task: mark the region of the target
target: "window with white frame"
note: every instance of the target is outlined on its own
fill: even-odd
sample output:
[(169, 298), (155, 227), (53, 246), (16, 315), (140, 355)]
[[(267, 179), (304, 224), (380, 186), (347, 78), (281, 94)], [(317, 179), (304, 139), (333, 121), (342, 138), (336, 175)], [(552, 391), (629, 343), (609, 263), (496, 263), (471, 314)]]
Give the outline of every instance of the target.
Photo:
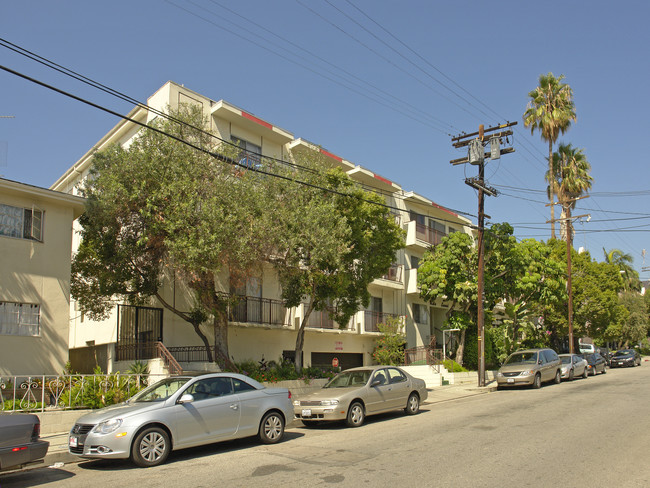
[(9, 302), (0, 302), (0, 335), (36, 336), (40, 336), (40, 305), (36, 304)]
[(10, 237), (34, 240), (43, 242), (43, 221), (44, 211), (34, 208), (24, 208), (12, 206), (4, 204), (0, 204), (0, 235)]
[(428, 306), (419, 304), (413, 304), (412, 308), (413, 312), (413, 319), (415, 323), (422, 324), (429, 324), (429, 313)]

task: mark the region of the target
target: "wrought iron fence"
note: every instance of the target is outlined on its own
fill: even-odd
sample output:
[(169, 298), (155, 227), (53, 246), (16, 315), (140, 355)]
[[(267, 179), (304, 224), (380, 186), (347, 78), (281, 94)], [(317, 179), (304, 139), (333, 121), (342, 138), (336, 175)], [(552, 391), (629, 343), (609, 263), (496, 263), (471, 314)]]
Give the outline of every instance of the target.
[(144, 387), (167, 375), (146, 375), (113, 373), (104, 375), (47, 375), (33, 376), (29, 375), (7, 376), (0, 377), (0, 411), (46, 411), (60, 409), (96, 408), (122, 402), (132, 396)]
[(367, 310), (364, 313), (364, 324), (366, 332), (379, 332), (378, 324), (385, 323), (388, 318), (398, 318), (399, 316), (394, 314), (378, 312)]
[(231, 322), (256, 323), (278, 325), (290, 325), (286, 308), (283, 301), (265, 298), (246, 296), (237, 296), (237, 301), (230, 309), (230, 318)]
[(426, 364), (433, 367), (437, 372), (440, 372), (440, 366), (443, 361), (442, 349), (433, 348), (428, 346), (418, 346), (420, 347), (409, 348), (404, 351), (404, 361), (405, 365), (409, 365)]

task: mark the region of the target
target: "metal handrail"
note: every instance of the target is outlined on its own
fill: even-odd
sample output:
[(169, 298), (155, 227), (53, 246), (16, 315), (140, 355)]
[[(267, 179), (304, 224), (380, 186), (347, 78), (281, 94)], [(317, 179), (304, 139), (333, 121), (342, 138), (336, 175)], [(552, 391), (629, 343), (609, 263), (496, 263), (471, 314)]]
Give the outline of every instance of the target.
[(156, 345), (157, 357), (163, 359), (169, 370), (170, 374), (183, 374), (183, 369), (163, 343), (157, 340)]

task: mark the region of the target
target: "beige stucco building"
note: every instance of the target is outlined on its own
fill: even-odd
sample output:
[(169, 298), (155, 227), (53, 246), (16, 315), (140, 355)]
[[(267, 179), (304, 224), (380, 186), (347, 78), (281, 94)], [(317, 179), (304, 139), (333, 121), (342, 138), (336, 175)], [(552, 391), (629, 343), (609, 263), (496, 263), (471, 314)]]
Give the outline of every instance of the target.
[[(319, 366), (329, 365), (335, 356), (343, 367), (373, 363), (371, 355), (378, 335), (377, 324), (391, 314), (405, 318), (408, 347), (428, 344), (432, 336), (440, 337), (444, 316), (444, 308), (430, 306), (419, 298), (417, 283), (418, 262), (428, 248), (452, 231), (470, 232), (470, 221), (438, 205), (426, 197), (403, 189), (400, 185), (343, 158), (222, 100), (215, 101), (170, 81), (148, 99), (148, 106), (159, 110), (185, 103), (200, 105), (217, 137), (238, 144), (247, 158), (256, 154), (290, 161), (298, 151), (318, 151), (327, 156), (332, 165), (340, 167), (353, 179), (368, 187), (381, 190), (388, 204), (396, 208), (395, 217), (407, 233), (406, 248), (396, 255), (395, 263), (383, 279), (375, 280), (369, 287), (372, 297), (368, 309), (359, 311), (342, 330), (324, 313), (314, 312), (310, 318), (304, 345), (304, 364)], [(149, 307), (134, 307), (119, 305), (112, 316), (102, 323), (91, 322), (76, 311), (73, 303), (71, 307), (69, 343), (73, 365), (96, 361), (112, 370), (123, 369), (139, 354), (152, 355), (151, 351), (146, 352), (138, 345), (159, 340), (181, 361), (197, 359), (192, 347), (202, 345), (191, 327), (153, 301)], [(235, 361), (290, 358), (295, 345), (296, 331), (304, 313), (303, 307), (287, 310), (280, 300), (280, 289), (273, 270), (269, 267), (239, 290), (228, 289), (228, 275), (221, 275), (223, 290), (246, 297), (231, 313), (229, 333), (229, 350)], [(74, 195), (90, 169), (93, 152), (117, 143), (127, 145), (141, 127), (123, 119), (53, 185), (52, 189)], [(164, 290), (165, 295), (178, 304), (187, 297), (180, 283), (170, 281)], [(157, 116), (143, 107), (136, 107), (128, 114), (129, 118), (145, 123)], [(212, 332), (206, 328), (205, 334), (212, 338)]]
[(70, 303), (70, 275), (73, 221), (82, 214), (84, 203), (83, 198), (4, 179), (0, 179), (0, 376), (49, 374), (62, 372), (68, 359), (69, 317)]

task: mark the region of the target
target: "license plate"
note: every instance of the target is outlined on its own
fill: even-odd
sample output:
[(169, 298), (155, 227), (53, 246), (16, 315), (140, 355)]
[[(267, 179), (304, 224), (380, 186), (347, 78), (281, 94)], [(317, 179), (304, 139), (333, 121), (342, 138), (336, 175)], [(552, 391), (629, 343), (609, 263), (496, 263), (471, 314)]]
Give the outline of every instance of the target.
[(508, 378), (507, 381), (507, 383), (514, 383), (514, 379), (510, 378)]
[(310, 417), (312, 416), (312, 412), (311, 409), (302, 409), (301, 417)]
[(72, 435), (69, 439), (69, 447), (74, 448), (78, 447), (78, 438), (73, 436)]
[(618, 365), (621, 366), (623, 365), (623, 362), (619, 362)]

